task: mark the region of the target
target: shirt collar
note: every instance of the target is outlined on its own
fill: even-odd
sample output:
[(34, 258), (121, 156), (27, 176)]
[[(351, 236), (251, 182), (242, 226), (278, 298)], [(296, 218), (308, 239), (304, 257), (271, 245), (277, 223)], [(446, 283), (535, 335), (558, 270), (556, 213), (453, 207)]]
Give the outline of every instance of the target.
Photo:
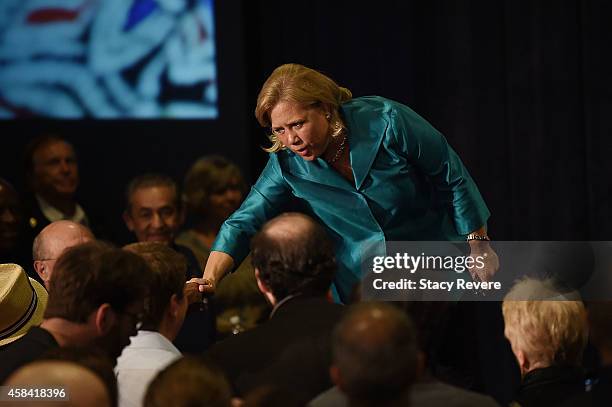
[(160, 349), (168, 351), (175, 354), (180, 355), (181, 353), (174, 345), (171, 341), (158, 332), (154, 331), (143, 330), (139, 330), (136, 336), (130, 337), (130, 345), (129, 345), (131, 349), (140, 348), (147, 348)]
[(40, 208), (43, 214), (50, 222), (54, 222), (60, 220), (68, 220), (88, 226), (89, 222), (87, 216), (84, 211), (82, 207), (77, 203), (75, 212), (72, 217), (66, 217), (61, 211), (54, 207), (39, 195), (35, 195), (37, 200)]
[(296, 294), (289, 295), (284, 298), (275, 305), (271, 311), (269, 319), (271, 319), (275, 314), (280, 307), (292, 299), (297, 297), (301, 295), (300, 293), (296, 293)]

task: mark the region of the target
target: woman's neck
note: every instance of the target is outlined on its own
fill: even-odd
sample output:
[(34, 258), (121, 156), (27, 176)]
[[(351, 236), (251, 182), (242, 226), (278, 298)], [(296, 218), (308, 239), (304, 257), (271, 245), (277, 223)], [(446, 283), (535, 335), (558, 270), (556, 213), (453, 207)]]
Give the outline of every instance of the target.
[(323, 157), (330, 165), (335, 163), (339, 161), (348, 151), (348, 142), (347, 137), (345, 133), (332, 138), (324, 153)]
[(355, 186), (355, 181), (350, 160), (350, 155), (348, 145), (348, 139), (346, 142), (347, 146), (338, 159), (332, 163), (333, 162), (328, 162), (331, 167), (335, 170), (352, 185)]

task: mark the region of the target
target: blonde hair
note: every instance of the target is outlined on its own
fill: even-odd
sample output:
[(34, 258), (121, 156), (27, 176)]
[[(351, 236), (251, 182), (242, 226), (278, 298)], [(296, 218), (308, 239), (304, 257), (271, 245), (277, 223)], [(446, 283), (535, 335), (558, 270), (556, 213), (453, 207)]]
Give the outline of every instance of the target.
[[(531, 360), (539, 362), (546, 366), (557, 365), (580, 365), (582, 358), (582, 354), (587, 342), (588, 328), (585, 307), (581, 300), (568, 301), (556, 290), (551, 280), (542, 281), (529, 278), (524, 278), (516, 283), (504, 299), (502, 309), (505, 325), (505, 334), (514, 347), (525, 353)], [(540, 298), (559, 298), (554, 300), (544, 300)]]
[[(305, 107), (320, 107), (326, 109), (331, 116), (329, 119), (333, 138), (338, 136), (346, 131), (346, 127), (340, 115), (339, 110), (341, 103), (352, 99), (352, 93), (346, 88), (338, 86), (331, 78), (317, 71), (298, 64), (284, 64), (275, 69), (265, 82), (258, 96), (255, 116), (262, 127), (271, 127), (270, 111), (281, 101), (297, 103)], [(281, 142), (274, 134), (269, 134), (269, 138), (273, 144), (264, 150), (271, 153), (276, 152), (284, 148)]]

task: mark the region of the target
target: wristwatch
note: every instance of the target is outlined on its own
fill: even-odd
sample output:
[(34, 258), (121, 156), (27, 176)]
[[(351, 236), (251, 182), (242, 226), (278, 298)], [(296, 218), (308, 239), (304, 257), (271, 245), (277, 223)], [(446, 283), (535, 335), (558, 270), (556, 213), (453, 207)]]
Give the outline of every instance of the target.
[(466, 236), (466, 241), (478, 240), (485, 241), (490, 241), (490, 238), (486, 235), (482, 235), (475, 233), (471, 233)]

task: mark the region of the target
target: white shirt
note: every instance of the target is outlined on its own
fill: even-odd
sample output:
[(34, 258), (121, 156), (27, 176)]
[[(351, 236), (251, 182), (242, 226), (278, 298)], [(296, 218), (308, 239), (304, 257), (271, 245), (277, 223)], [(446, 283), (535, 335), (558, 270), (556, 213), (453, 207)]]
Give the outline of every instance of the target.
[(166, 338), (158, 332), (141, 330), (132, 338), (130, 344), (123, 351), (117, 362), (115, 369), (117, 380), (119, 396), (119, 407), (142, 406), (144, 396), (149, 384), (158, 373), (175, 360), (181, 357), (180, 351)]
[(66, 217), (61, 211), (54, 207), (41, 197), (41, 196), (35, 195), (42, 213), (50, 222), (54, 222), (60, 220), (68, 220), (85, 225), (85, 226), (89, 226), (89, 221), (82, 207), (77, 203), (74, 215), (71, 217)]

